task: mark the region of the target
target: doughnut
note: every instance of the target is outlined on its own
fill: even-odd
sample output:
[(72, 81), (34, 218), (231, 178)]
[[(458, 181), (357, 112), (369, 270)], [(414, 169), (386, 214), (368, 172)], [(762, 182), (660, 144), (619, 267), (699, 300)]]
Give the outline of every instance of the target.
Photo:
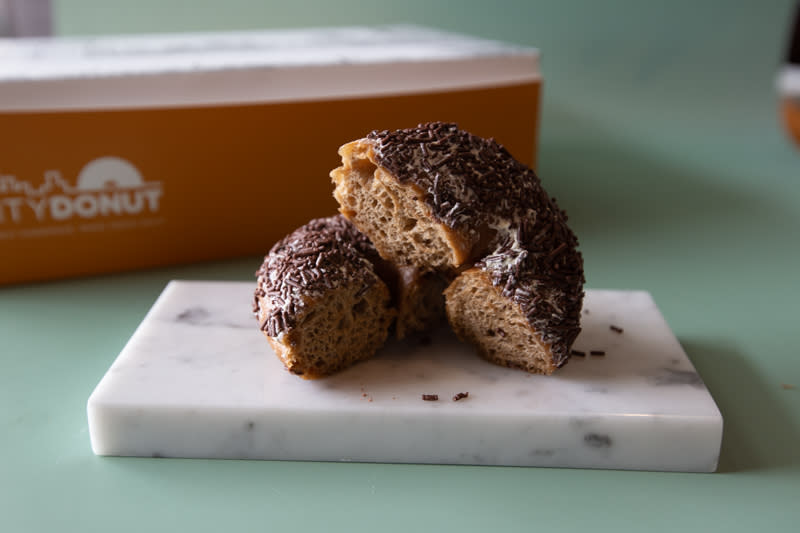
[(257, 279), (253, 310), (263, 332), (276, 354), (290, 372), (309, 380), (332, 374), (371, 356), (385, 343), (396, 314), (389, 288), (377, 273), (384, 265), (370, 241), (340, 214), (332, 217), (312, 220), (275, 244), (256, 273)]
[(341, 213), (372, 242), (379, 255), (398, 269), (413, 269), (419, 274), (452, 280), (444, 291), (444, 310), (455, 333), (462, 339), (475, 345), (479, 354), (492, 363), (549, 375), (568, 361), (572, 344), (580, 331), (580, 314), (584, 292), (583, 262), (576, 236), (567, 225), (567, 214), (548, 196), (535, 172), (513, 158), (505, 148), (492, 139), (484, 139), (459, 129), (456, 124), (436, 122), (394, 131), (375, 131), (338, 149), (343, 164), (330, 172)]

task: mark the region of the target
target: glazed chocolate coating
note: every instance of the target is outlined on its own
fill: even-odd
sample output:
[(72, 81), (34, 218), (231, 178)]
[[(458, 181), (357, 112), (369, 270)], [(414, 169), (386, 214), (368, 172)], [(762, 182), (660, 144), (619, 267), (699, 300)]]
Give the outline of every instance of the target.
[(582, 255), (577, 251), (578, 240), (566, 224), (567, 216), (546, 193), (534, 171), (514, 159), (504, 147), (491, 139), (484, 139), (458, 129), (456, 124), (436, 122), (396, 131), (372, 131), (366, 139), (373, 143), (376, 162), (403, 183), (410, 183), (425, 191), (423, 200), (428, 206), (433, 217), (451, 229), (477, 237), (482, 232), (493, 231), (487, 252), (475, 265), (488, 273), (494, 285), (520, 306), (529, 323), (550, 347), (556, 365), (561, 366), (568, 360), (570, 347), (580, 331), (580, 310), (582, 305), (584, 276)]
[(287, 333), (297, 325), (297, 319), (305, 309), (307, 302), (318, 298), (327, 291), (353, 283), (361, 285), (361, 291), (366, 292), (378, 279), (373, 269), (372, 261), (378, 258), (377, 252), (368, 239), (340, 214), (332, 217), (312, 220), (274, 245), (256, 274), (258, 282), (254, 300), (253, 311), (257, 318), (260, 311), (260, 298), (267, 298), (271, 303), (270, 311), (260, 326), (271, 338), (283, 333)]

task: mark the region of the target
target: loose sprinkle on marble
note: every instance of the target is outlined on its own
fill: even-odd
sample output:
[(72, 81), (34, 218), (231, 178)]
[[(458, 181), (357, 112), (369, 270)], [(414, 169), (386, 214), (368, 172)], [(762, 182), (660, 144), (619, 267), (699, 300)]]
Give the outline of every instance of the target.
[(438, 394), (422, 394), (422, 400), (427, 401), (438, 401), (439, 397), (438, 398)]
[(458, 401), (462, 399), (466, 398), (469, 396), (469, 392), (460, 392), (453, 396), (452, 400), (454, 401)]

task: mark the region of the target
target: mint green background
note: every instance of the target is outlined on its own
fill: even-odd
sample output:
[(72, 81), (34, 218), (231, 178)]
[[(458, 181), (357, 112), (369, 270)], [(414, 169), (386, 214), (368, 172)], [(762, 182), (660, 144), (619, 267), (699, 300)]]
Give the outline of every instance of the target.
[(800, 522), (800, 369), (799, 347), (800, 153), (782, 133), (773, 86), (792, 8), (792, 2), (648, 1), (439, 2), (431, 0), (306, 2), (107, 0), (56, 0), (56, 29), (62, 34), (260, 28), (296, 26), (413, 22), (541, 47), (545, 80), (539, 171), (547, 187), (568, 211), (584, 252), (589, 287), (649, 289), (710, 389), (726, 420), (719, 473), (709, 475), (523, 468), (100, 458), (90, 453), (85, 401), (169, 278), (250, 280), (259, 257), (68, 281), (0, 288), (0, 531), (427, 531), (761, 531), (796, 531)]

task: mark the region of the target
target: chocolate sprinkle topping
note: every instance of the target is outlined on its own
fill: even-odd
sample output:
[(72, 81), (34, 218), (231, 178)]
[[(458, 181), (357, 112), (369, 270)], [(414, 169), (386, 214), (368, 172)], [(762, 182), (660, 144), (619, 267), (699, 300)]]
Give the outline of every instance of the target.
[(570, 354), (570, 347), (579, 333), (584, 280), (582, 255), (577, 251), (578, 240), (566, 224), (567, 216), (546, 193), (534, 171), (514, 159), (507, 150), (493, 139), (483, 139), (458, 129), (456, 124), (436, 122), (396, 131), (373, 131), (366, 138), (373, 143), (377, 162), (395, 176), (401, 183), (410, 182), (425, 191), (424, 200), (435, 218), (453, 230), (468, 236), (474, 243), (479, 241), (481, 231), (492, 230), (488, 253), (475, 264), (488, 273), (493, 284), (519, 305), (532, 328), (539, 333), (543, 342), (549, 345), (556, 366), (564, 366)]
[(591, 352), (590, 350), (590, 355), (595, 356), (603, 356), (605, 355), (605, 351), (601, 350), (592, 350)]
[(422, 396), (422, 400), (427, 401), (438, 401), (439, 397), (438, 398), (438, 394), (423, 394)]
[(452, 400), (454, 401), (458, 401), (462, 399), (466, 398), (469, 396), (469, 392), (460, 392), (453, 396)]
[(476, 231), (476, 223), (490, 218), (509, 219), (517, 214), (519, 198), (530, 198), (535, 192), (531, 180), (521, 178), (520, 174), (531, 171), (518, 162), (500, 145), (492, 139), (483, 139), (461, 130), (454, 124), (437, 122), (420, 125), (416, 128), (387, 131), (372, 131), (366, 138), (374, 143), (377, 162), (392, 173), (401, 183), (412, 182), (426, 192), (425, 201), (430, 206), (433, 216), (453, 229), (464, 229)]
[(620, 334), (623, 333), (624, 329), (614, 325), (610, 325), (609, 328), (610, 330)]
[(366, 292), (377, 280), (372, 261), (378, 258), (377, 252), (368, 239), (340, 214), (332, 217), (312, 220), (274, 245), (256, 274), (258, 281), (254, 296), (253, 311), (258, 319), (262, 306), (266, 302), (266, 317), (260, 325), (262, 330), (272, 338), (296, 328), (298, 318), (304, 311), (309, 301), (319, 298), (326, 292), (353, 283), (361, 285), (360, 291)]

